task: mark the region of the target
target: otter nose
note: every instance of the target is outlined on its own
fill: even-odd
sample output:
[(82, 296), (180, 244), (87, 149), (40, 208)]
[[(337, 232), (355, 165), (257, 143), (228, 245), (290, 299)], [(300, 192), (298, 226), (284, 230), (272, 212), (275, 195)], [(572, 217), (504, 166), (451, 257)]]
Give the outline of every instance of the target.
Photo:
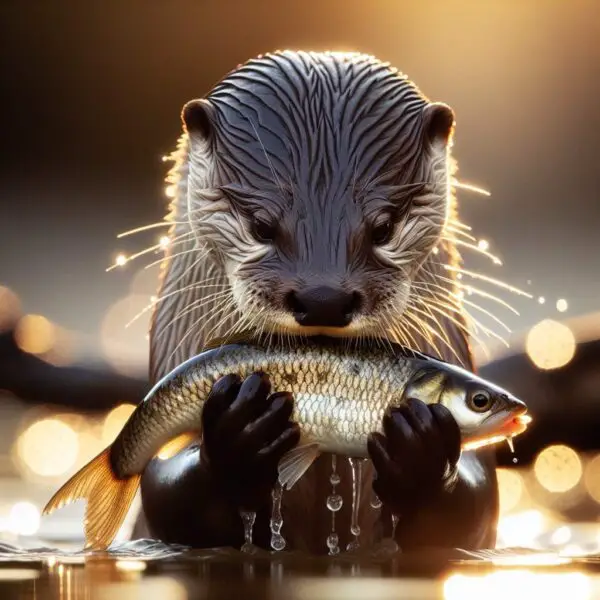
[(286, 298), (286, 302), (289, 309), (298, 323), (304, 326), (317, 326), (340, 327), (346, 326), (351, 322), (354, 312), (358, 310), (362, 302), (362, 297), (358, 292), (345, 290), (328, 286), (317, 286), (289, 292)]

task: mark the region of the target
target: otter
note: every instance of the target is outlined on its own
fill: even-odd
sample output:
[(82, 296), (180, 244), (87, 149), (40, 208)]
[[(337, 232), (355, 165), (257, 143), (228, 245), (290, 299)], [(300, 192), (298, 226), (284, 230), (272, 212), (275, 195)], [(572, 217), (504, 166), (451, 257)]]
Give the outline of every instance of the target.
[[(174, 191), (169, 215), (171, 240), (161, 269), (160, 299), (152, 316), (150, 374), (153, 382), (199, 351), (210, 338), (231, 336), (246, 329), (282, 332), (289, 335), (380, 336), (474, 369), (465, 317), (460, 304), (447, 302), (458, 295), (451, 267), (461, 263), (450, 223), (458, 214), (451, 181), (456, 168), (451, 152), (455, 121), (451, 107), (428, 100), (408, 77), (372, 56), (358, 53), (280, 51), (253, 58), (227, 74), (205, 98), (187, 102), (182, 111), (183, 130), (167, 180)], [(243, 544), (240, 508), (256, 510), (255, 543), (267, 548), (271, 497), (278, 459), (298, 442), (298, 428), (290, 421), (293, 399), (285, 390), (271, 390), (267, 373), (256, 373), (242, 382), (229, 375), (215, 384), (205, 410), (203, 439), (169, 460), (154, 460), (146, 470), (141, 483), (143, 516), (134, 532), (199, 547)], [(427, 406), (413, 399), (405, 407), (385, 416), (384, 435), (372, 435), (369, 442), (370, 461), (365, 465), (360, 510), (361, 541), (367, 544), (391, 530), (391, 513), (401, 515), (395, 534), (402, 548), (434, 546), (493, 547), (498, 510), (494, 460), (490, 453), (460, 453), (457, 427), (450, 413), (435, 416)], [(283, 499), (284, 533), (289, 548), (324, 554), (332, 519), (325, 502), (330, 490), (331, 456), (322, 456)], [(350, 507), (347, 501), (336, 516), (341, 548), (350, 541)], [(353, 480), (345, 460), (338, 459), (339, 493), (349, 499)], [(374, 490), (385, 505), (380, 513), (368, 505)]]

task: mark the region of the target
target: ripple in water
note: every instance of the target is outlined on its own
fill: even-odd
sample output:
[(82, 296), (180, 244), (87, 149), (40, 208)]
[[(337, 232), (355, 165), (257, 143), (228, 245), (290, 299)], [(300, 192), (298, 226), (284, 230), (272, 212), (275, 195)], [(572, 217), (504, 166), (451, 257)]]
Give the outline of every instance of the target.
[(109, 556), (113, 558), (134, 558), (144, 560), (157, 560), (176, 556), (188, 551), (190, 547), (174, 544), (167, 544), (157, 540), (149, 539), (137, 539), (112, 545), (108, 551), (93, 551), (87, 550), (67, 551), (43, 546), (36, 548), (23, 549), (9, 544), (0, 542), (0, 561), (24, 561), (42, 561), (52, 558), (81, 558), (99, 556)]

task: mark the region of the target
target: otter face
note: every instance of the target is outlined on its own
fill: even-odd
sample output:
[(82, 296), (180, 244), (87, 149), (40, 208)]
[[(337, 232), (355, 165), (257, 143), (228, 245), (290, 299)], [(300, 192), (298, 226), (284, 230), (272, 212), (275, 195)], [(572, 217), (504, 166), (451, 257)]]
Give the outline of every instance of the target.
[[(448, 214), (448, 147), (453, 125), (453, 112), (445, 105), (428, 103), (413, 85), (386, 65), (362, 55), (283, 53), (250, 61), (220, 83), (206, 100), (189, 102), (184, 108), (183, 119), (190, 143), (187, 215), (194, 230), (226, 272), (239, 314), (252, 326), (298, 333), (339, 335), (380, 334), (406, 309), (417, 272), (438, 242)], [(207, 184), (194, 177), (201, 164), (210, 164)]]

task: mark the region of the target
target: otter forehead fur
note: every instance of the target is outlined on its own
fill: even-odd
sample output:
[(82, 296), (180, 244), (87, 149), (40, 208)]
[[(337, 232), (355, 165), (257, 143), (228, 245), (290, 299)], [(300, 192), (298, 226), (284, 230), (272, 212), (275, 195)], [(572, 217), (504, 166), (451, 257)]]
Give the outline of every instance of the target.
[[(442, 267), (459, 259), (445, 224), (454, 210), (450, 180), (453, 163), (449, 154), (454, 120), (450, 107), (428, 101), (410, 80), (388, 65), (368, 55), (348, 53), (314, 53), (285, 51), (258, 57), (230, 72), (205, 99), (188, 102), (183, 111), (184, 130), (169, 177), (176, 190), (171, 213), (173, 242), (164, 259), (161, 300), (154, 314), (151, 335), (151, 367), (154, 380), (199, 350), (208, 337), (228, 335), (246, 327), (355, 336), (368, 333), (386, 336), (463, 363), (469, 361), (468, 341), (460, 308), (435, 313), (425, 299), (443, 289), (452, 294), (454, 284)], [(341, 328), (299, 326), (285, 302), (287, 292), (322, 282), (357, 292), (362, 300), (350, 324)]]

